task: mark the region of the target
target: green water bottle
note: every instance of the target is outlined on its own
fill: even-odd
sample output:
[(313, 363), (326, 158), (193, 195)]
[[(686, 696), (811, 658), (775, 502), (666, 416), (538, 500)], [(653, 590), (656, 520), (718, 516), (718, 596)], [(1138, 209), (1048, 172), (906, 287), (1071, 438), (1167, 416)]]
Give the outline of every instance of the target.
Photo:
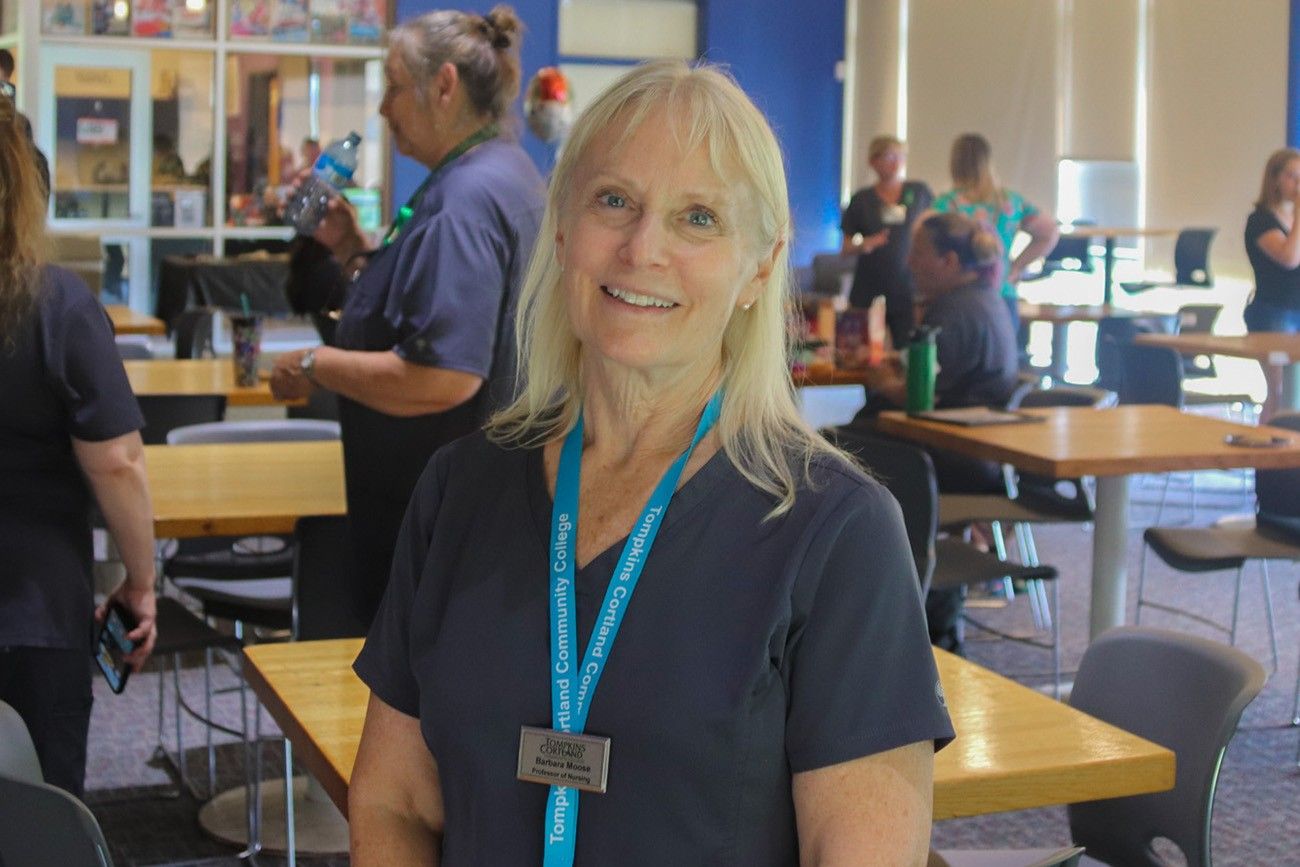
[(906, 409), (908, 413), (914, 413), (934, 410), (935, 387), (937, 362), (937, 350), (936, 339), (939, 329), (920, 325), (912, 334), (907, 355)]

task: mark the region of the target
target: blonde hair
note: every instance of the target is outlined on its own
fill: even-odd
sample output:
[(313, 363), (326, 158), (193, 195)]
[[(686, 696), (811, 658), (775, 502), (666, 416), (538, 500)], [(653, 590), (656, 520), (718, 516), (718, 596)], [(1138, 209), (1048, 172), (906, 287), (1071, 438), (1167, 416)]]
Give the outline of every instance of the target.
[(950, 172), (954, 188), (971, 202), (995, 204), (1000, 208), (1005, 204), (1005, 198), (992, 165), (990, 144), (981, 134), (967, 133), (956, 138), (953, 143), (950, 156)]
[(41, 268), (44, 263), (46, 192), (34, 158), (33, 146), (11, 100), (0, 98), (0, 347), (12, 348), (19, 323), (33, 306), (40, 283)]
[(1277, 186), (1277, 180), (1289, 163), (1295, 160), (1300, 160), (1300, 150), (1293, 148), (1283, 148), (1272, 153), (1265, 164), (1259, 197), (1255, 203), (1256, 207), (1269, 209), (1276, 206), (1281, 199)]
[(776, 249), (775, 266), (749, 311), (733, 313), (723, 335), (721, 387), (725, 392), (717, 429), (725, 454), (749, 482), (778, 499), (773, 517), (792, 507), (799, 484), (794, 467), (808, 480), (811, 460), (819, 454), (850, 461), (809, 427), (799, 414), (789, 370), (788, 321), (791, 311), (788, 248), (791, 226), (785, 175), (779, 146), (766, 120), (731, 77), (711, 65), (690, 66), (680, 61), (657, 61), (637, 67), (610, 86), (579, 116), (552, 175), (544, 216), (517, 306), (518, 366), (523, 384), (520, 396), (488, 421), (488, 434), (497, 442), (533, 447), (569, 433), (580, 415), (582, 395), (581, 346), (570, 326), (554, 240), (577, 176), (594, 142), (607, 131), (617, 130), (625, 142), (656, 109), (663, 108), (674, 121), (671, 132), (685, 153), (705, 146), (712, 167), (720, 178), (738, 173), (753, 195), (753, 228), (757, 249)]
[(523, 26), (512, 7), (498, 4), (485, 16), (453, 10), (440, 10), (427, 13), (397, 26), (390, 31), (388, 39), (390, 47), (397, 52), (413, 79), (422, 102), (426, 99), (426, 88), (443, 63), (451, 62), (456, 68), (470, 104), (476, 113), (495, 121), (503, 118), (520, 89), (521, 71), (518, 47)]
[(906, 144), (894, 135), (881, 135), (873, 138), (868, 145), (867, 156), (869, 161), (874, 160), (890, 149), (897, 149), (906, 155), (907, 149)]

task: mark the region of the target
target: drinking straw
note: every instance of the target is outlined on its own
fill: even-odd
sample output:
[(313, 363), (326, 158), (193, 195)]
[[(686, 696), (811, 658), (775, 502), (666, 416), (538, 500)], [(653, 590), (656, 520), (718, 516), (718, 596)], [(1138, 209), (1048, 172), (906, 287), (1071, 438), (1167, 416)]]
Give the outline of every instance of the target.
[(247, 316), (251, 316), (251, 306), (247, 292), (240, 292), (240, 299), (244, 315)]

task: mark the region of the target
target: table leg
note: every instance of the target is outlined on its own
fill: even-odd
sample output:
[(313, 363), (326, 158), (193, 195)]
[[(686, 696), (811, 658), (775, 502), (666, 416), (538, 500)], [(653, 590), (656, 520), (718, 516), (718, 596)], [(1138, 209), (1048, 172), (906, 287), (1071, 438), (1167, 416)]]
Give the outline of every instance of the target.
[(1281, 408), (1292, 411), (1300, 411), (1300, 363), (1294, 363), (1283, 366), (1282, 379), (1282, 391), (1280, 404)]
[(1104, 246), (1103, 275), (1103, 305), (1110, 305), (1113, 301), (1113, 274), (1114, 270), (1116, 238), (1109, 235), (1105, 237)]
[(1049, 374), (1055, 383), (1063, 382), (1067, 364), (1067, 345), (1068, 323), (1062, 322), (1052, 322), (1051, 327), (1051, 357)]
[(1129, 491), (1129, 475), (1101, 476), (1097, 480), (1097, 502), (1094, 526), (1091, 605), (1090, 620), (1090, 640), (1094, 640), (1102, 633), (1125, 622), (1127, 587), (1127, 546)]

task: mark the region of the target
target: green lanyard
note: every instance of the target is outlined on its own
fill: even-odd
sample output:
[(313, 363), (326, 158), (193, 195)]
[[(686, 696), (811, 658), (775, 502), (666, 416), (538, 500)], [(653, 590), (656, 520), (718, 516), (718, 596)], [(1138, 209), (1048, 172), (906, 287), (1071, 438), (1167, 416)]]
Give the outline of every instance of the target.
[(381, 248), (389, 245), (397, 238), (413, 216), (415, 207), (438, 172), (448, 164), (468, 151), (475, 146), (496, 136), (499, 131), (496, 124), (488, 124), (464, 140), (443, 157), (431, 170), (429, 174), (405, 205), (400, 208), (381, 244)]

